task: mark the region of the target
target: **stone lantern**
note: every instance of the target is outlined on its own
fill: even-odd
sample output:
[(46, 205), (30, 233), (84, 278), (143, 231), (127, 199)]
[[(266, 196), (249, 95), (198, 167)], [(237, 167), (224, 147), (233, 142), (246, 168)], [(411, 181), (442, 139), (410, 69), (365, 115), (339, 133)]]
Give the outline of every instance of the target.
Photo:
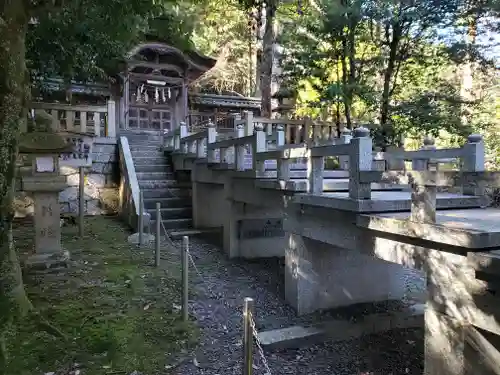
[(34, 202), (35, 246), (35, 253), (26, 260), (25, 265), (29, 267), (37, 267), (49, 268), (66, 263), (69, 258), (69, 253), (63, 250), (61, 244), (59, 193), (67, 187), (66, 178), (59, 173), (59, 161), (60, 155), (72, 152), (72, 147), (58, 134), (47, 132), (34, 132), (23, 135), (20, 141), (19, 150), (20, 154), (28, 154), (32, 160), (31, 169), (22, 175), (22, 190), (32, 193)]

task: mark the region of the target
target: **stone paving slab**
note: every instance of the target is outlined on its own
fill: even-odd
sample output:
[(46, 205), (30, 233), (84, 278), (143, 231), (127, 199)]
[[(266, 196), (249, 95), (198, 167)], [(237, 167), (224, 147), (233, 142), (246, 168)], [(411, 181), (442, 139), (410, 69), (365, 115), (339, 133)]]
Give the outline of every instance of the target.
[[(309, 184), (307, 180), (298, 178), (292, 179), (289, 181), (265, 180), (260, 180), (256, 181), (256, 186), (260, 188), (282, 190), (294, 192), (307, 192)], [(326, 172), (335, 172), (333, 171), (325, 171), (323, 182), (323, 191), (328, 192), (345, 192), (349, 190), (349, 178), (328, 178), (327, 175), (335, 175)], [(406, 185), (400, 185), (380, 183), (372, 183), (371, 185), (372, 191), (382, 190), (393, 191), (399, 191), (410, 188)]]
[(438, 211), (436, 214), (436, 224), (430, 224), (414, 223), (408, 220), (410, 217), (410, 212), (386, 213), (374, 215), (361, 215), (358, 219), (358, 226), (374, 230), (378, 230), (400, 235), (427, 240), (448, 245), (465, 247), (472, 249), (480, 249), (500, 247), (500, 209), (496, 208), (482, 208), (477, 209), (465, 209)]
[(266, 331), (259, 332), (259, 339), (263, 347), (271, 349), (295, 349), (307, 345), (316, 344), (323, 341), (343, 341), (361, 337), (367, 335), (383, 332), (394, 329), (424, 327), (424, 316), (425, 304), (417, 304), (403, 311), (381, 313), (364, 316), (356, 320), (330, 320), (314, 326), (307, 327), (299, 326), (295, 326)]
[[(294, 198), (294, 202), (307, 205), (316, 206), (363, 213), (374, 213), (410, 211), (411, 205), (411, 191), (372, 191), (371, 199), (359, 200), (350, 199), (347, 192), (333, 192), (314, 195), (310, 194), (297, 194)], [(447, 209), (480, 208), (484, 203), (483, 197), (469, 196), (465, 196), (460, 194), (442, 193), (438, 193), (436, 203), (437, 209)]]

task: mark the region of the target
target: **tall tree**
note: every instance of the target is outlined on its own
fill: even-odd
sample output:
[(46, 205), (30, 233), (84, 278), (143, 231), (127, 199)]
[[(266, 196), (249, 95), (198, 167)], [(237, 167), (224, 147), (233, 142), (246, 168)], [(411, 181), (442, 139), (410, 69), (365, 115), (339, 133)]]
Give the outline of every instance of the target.
[[(0, 374), (4, 373), (6, 358), (5, 332), (26, 317), (36, 320), (41, 328), (58, 335), (63, 335), (43, 319), (32, 306), (24, 290), (20, 267), (12, 237), (12, 230), (14, 185), (20, 130), (27, 117), (27, 110), (30, 97), (30, 77), (52, 75), (62, 76), (67, 80), (104, 78), (118, 58), (122, 57), (128, 47), (150, 29), (150, 20), (170, 9), (173, 1), (141, 0), (83, 0), (66, 2), (54, 0), (0, 0)], [(178, 31), (180, 22), (171, 22), (170, 27), (171, 35), (184, 35)], [(29, 48), (29, 59), (27, 68), (27, 44)]]
[(15, 173), (20, 124), (25, 117), (26, 103), (28, 96), (27, 74), (25, 62), (25, 41), (30, 13), (29, 5), (24, 1), (1, 0), (0, 5), (0, 315), (0, 371), (5, 368), (6, 358), (5, 332), (10, 327), (16, 318), (21, 318), (27, 315), (31, 308), (23, 287), (21, 271), (12, 239), (13, 199), (13, 185)]

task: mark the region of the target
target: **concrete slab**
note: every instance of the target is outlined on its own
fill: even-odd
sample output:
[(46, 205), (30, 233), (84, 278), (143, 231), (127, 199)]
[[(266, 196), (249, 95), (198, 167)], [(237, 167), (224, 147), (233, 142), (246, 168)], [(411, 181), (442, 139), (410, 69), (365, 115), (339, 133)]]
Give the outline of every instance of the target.
[(442, 244), (464, 247), (470, 249), (480, 249), (500, 247), (500, 209), (496, 208), (488, 208), (484, 209), (476, 209), (454, 210), (438, 211), (436, 214), (436, 224), (426, 224), (413, 222), (409, 220), (410, 212), (389, 213), (373, 215), (361, 215), (357, 220), (357, 225), (368, 229), (386, 232), (403, 236), (422, 239)]
[(259, 340), (262, 346), (271, 349), (294, 348), (298, 348), (304, 345), (309, 345), (313, 342), (320, 341), (325, 339), (325, 331), (323, 328), (315, 327), (292, 326), (290, 327), (267, 331), (259, 332), (258, 335)]
[(379, 333), (394, 329), (424, 327), (424, 318), (425, 304), (417, 304), (403, 311), (374, 314), (368, 315), (351, 321), (343, 320), (332, 320), (310, 327), (296, 326), (267, 331), (259, 332), (258, 337), (262, 346), (269, 349), (294, 349), (306, 345), (327, 341), (333, 342), (353, 339), (372, 334)]
[[(306, 194), (297, 194), (294, 198), (294, 203), (315, 206), (362, 213), (410, 211), (411, 205), (411, 192), (407, 191), (372, 191), (371, 199), (361, 200), (357, 200), (349, 198), (348, 192), (337, 192), (323, 193), (318, 195)], [(480, 208), (483, 203), (483, 198), (474, 196), (465, 196), (460, 194), (442, 193), (437, 193), (437, 209)]]
[[(253, 178), (266, 179), (273, 180), (277, 179), (277, 170), (267, 170), (264, 172), (257, 175), (255, 171), (251, 170), (247, 170), (245, 171), (235, 171), (236, 176), (239, 177), (246, 178), (244, 177)], [(342, 179), (348, 179), (349, 175), (348, 171), (340, 170), (325, 170), (323, 174), (323, 178)], [(300, 169), (300, 165), (296, 165), (292, 164), (290, 170), (290, 177), (293, 179), (301, 179), (307, 182), (307, 170)]]
[[(256, 186), (263, 189), (271, 189), (295, 192), (307, 192), (309, 184), (307, 180), (303, 179), (294, 179), (292, 172), (292, 180), (288, 181), (281, 181), (260, 179), (256, 181)], [(349, 189), (349, 178), (337, 178), (334, 173), (328, 173), (331, 172), (337, 172), (335, 171), (325, 171), (323, 183), (323, 191), (328, 192), (347, 192)], [(410, 187), (406, 185), (401, 185), (378, 183), (371, 184), (372, 190), (397, 191), (406, 190)], [(332, 179), (329, 175), (335, 176)]]

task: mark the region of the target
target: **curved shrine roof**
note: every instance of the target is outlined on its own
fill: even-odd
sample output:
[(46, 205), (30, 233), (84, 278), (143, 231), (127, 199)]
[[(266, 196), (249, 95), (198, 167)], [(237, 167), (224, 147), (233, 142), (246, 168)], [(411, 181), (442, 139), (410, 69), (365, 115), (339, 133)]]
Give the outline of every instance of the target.
[(179, 77), (185, 77), (191, 80), (196, 79), (216, 65), (216, 59), (202, 55), (194, 51), (182, 51), (177, 48), (161, 42), (146, 42), (138, 45), (131, 50), (126, 56), (129, 68), (133, 73), (135, 68), (139, 74), (152, 74), (173, 75)]

